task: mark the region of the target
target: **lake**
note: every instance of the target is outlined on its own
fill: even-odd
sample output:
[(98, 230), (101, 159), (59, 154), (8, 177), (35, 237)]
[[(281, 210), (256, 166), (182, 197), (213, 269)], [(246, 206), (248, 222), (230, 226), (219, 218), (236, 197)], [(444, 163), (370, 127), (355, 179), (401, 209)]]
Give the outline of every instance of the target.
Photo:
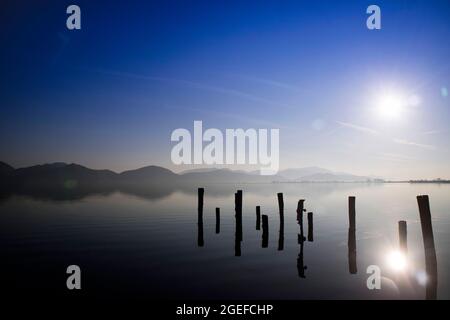
[[(10, 195), (0, 199), (0, 250), (2, 279), (12, 295), (39, 295), (58, 296), (72, 294), (66, 287), (66, 267), (74, 264), (80, 266), (82, 274), (82, 296), (100, 298), (219, 299), (424, 299), (426, 282), (423, 240), (416, 195), (429, 194), (438, 267), (437, 298), (450, 299), (450, 283), (447, 272), (450, 268), (450, 184), (366, 183), (293, 183), (275, 184), (209, 185), (153, 192), (124, 192), (116, 191), (100, 194), (85, 194), (79, 197), (54, 197), (18, 195)], [(313, 241), (300, 241), (296, 210), (298, 199), (305, 199), (305, 208), (313, 214)], [(348, 196), (356, 196), (356, 257), (349, 255), (348, 240), (349, 235)], [(237, 257), (234, 193), (239, 189), (243, 191), (242, 241), (238, 243), (241, 255)], [(396, 261), (392, 253), (399, 248), (398, 224), (400, 220), (407, 220), (408, 240), (407, 261)], [(266, 249), (262, 247), (262, 230), (256, 230), (255, 206), (261, 206), (261, 214), (268, 215), (268, 241)], [(203, 245), (199, 246), (199, 227), (197, 219), (197, 187), (205, 187), (203, 222)], [(377, 265), (381, 271), (381, 289), (369, 290), (367, 286), (367, 267)], [(280, 242), (280, 222), (277, 199), (277, 192), (284, 193), (284, 231)], [(220, 232), (216, 233), (215, 207), (220, 207)], [(308, 238), (307, 216), (304, 212), (305, 237)]]

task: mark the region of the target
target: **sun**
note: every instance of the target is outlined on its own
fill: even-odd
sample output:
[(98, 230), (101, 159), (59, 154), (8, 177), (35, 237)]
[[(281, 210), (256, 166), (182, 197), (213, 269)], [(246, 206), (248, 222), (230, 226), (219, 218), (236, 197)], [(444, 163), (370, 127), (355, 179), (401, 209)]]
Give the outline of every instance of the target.
[(376, 105), (376, 109), (378, 114), (385, 119), (392, 120), (401, 118), (404, 112), (404, 110), (407, 104), (407, 100), (399, 93), (385, 93), (380, 95)]

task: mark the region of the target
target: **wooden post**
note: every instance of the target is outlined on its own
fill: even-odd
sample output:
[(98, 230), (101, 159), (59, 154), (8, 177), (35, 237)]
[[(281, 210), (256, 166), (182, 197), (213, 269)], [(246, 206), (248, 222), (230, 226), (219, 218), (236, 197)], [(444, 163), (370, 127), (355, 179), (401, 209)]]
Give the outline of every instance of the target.
[(238, 190), (235, 194), (235, 205), (236, 215), (235, 213), (236, 221), (236, 231), (239, 241), (243, 241), (242, 221), (242, 190)]
[(204, 192), (204, 188), (198, 188), (198, 244), (199, 248), (204, 246), (203, 227), (203, 204)]
[(202, 213), (203, 213), (204, 194), (204, 188), (198, 188), (198, 211)]
[(261, 219), (260, 206), (256, 206), (256, 230), (260, 230)]
[(279, 193), (277, 194), (279, 210), (280, 222), (279, 233), (278, 250), (281, 251), (283, 250), (284, 246), (284, 206), (283, 193)]
[(408, 252), (407, 251), (407, 222), (405, 221), (400, 221), (398, 222), (399, 232), (399, 242), (400, 250), (404, 253)]
[(266, 215), (262, 215), (262, 230), (263, 228), (262, 237), (262, 248), (267, 248), (268, 246), (269, 229), (268, 222), (268, 216)]
[(235, 196), (236, 214), (241, 215), (242, 215), (242, 190), (238, 190)]
[(220, 208), (216, 208), (216, 234), (219, 234), (220, 232)]
[(303, 224), (303, 212), (307, 210), (304, 209), (304, 204), (305, 200), (301, 198), (298, 202), (297, 209), (297, 219), (299, 226), (300, 230), (300, 234), (298, 234), (298, 243), (300, 246), (300, 251), (297, 260), (297, 264), (298, 276), (301, 278), (305, 278), (305, 271), (308, 267), (304, 265), (303, 249), (304, 251), (304, 241), (307, 239), (304, 237)]
[(303, 226), (303, 212), (307, 210), (304, 209), (304, 204), (305, 200), (304, 199), (300, 199), (298, 202), (297, 211), (297, 219), (300, 229), (299, 241), (303, 241), (305, 240)]
[(297, 211), (297, 221), (301, 222), (303, 225), (303, 212), (307, 210), (304, 209), (304, 204), (305, 200), (304, 199), (300, 199), (298, 202), (297, 208), (296, 213)]
[(355, 196), (348, 196), (348, 214), (349, 218), (348, 241), (348, 256), (349, 270), (350, 274), (357, 274), (356, 246), (356, 225), (355, 218), (356, 220)]
[(356, 229), (355, 219), (356, 215), (355, 204), (355, 198), (354, 196), (350, 196), (348, 199), (349, 207), (349, 228), (352, 229)]
[(308, 241), (312, 242), (313, 240), (313, 214), (312, 212), (308, 212), (307, 216), (308, 220)]
[(433, 232), (431, 215), (428, 195), (421, 195), (417, 197), (419, 209), (423, 239), (425, 254), (425, 261), (427, 277), (426, 292), (426, 300), (435, 300), (437, 297), (437, 261), (434, 240)]
[(284, 213), (284, 206), (283, 193), (278, 193), (277, 195), (278, 199), (278, 203), (280, 216)]
[(241, 243), (243, 238), (242, 219), (242, 190), (238, 190), (235, 194), (235, 213), (236, 211), (235, 217), (236, 223), (235, 242), (235, 256), (241, 256)]

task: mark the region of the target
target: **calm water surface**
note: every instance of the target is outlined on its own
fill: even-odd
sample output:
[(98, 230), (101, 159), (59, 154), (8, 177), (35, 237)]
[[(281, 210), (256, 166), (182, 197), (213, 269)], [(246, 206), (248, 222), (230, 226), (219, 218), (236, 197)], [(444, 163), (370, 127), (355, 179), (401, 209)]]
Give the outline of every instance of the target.
[[(30, 294), (65, 295), (68, 291), (65, 287), (67, 265), (78, 264), (82, 271), (82, 294), (88, 297), (136, 297), (192, 299), (196, 298), (255, 299), (421, 299), (425, 297), (424, 251), (416, 195), (429, 194), (430, 200), (438, 265), (438, 282), (437, 295), (439, 299), (450, 299), (450, 282), (448, 272), (450, 265), (450, 186), (434, 184), (337, 184), (317, 183), (313, 184), (217, 185), (206, 186), (203, 227), (204, 247), (198, 247), (197, 202), (197, 188), (136, 195), (119, 192), (101, 195), (93, 195), (73, 200), (50, 200), (43, 197), (12, 196), (0, 201), (0, 250), (2, 275), (11, 294), (25, 295)], [(298, 239), (299, 229), (296, 218), (296, 208), (298, 199), (306, 199), (305, 208), (314, 214), (314, 239), (303, 243), (302, 260), (298, 259), (301, 249)], [(348, 232), (348, 199), (350, 195), (356, 196), (356, 275), (349, 272)], [(390, 260), (391, 252), (398, 249), (398, 220), (406, 220), (408, 224), (408, 247), (407, 268), (396, 271), (396, 261)], [(235, 256), (235, 233), (234, 192), (238, 189), (243, 189), (243, 240), (241, 244), (241, 256)], [(261, 213), (269, 215), (269, 240), (267, 248), (262, 248), (262, 231), (256, 230), (256, 205), (261, 206)], [(381, 290), (367, 290), (368, 265), (379, 265), (382, 275)], [(283, 250), (279, 250), (280, 224), (276, 192), (283, 192), (285, 205), (284, 242)], [(216, 234), (215, 207), (221, 208), (220, 234)], [(307, 222), (305, 213), (305, 237), (307, 234)]]

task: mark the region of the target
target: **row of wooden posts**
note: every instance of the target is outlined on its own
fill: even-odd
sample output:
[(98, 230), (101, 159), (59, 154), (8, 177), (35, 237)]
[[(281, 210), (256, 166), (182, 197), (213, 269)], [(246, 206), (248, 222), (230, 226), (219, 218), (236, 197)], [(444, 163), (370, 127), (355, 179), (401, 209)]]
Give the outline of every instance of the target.
[[(434, 240), (430, 208), (428, 195), (419, 195), (417, 197), (425, 254), (425, 262), (427, 278), (426, 289), (426, 299), (436, 299), (437, 295), (437, 261)], [(351, 195), (348, 199), (349, 228), (348, 235), (348, 251), (349, 271), (352, 275), (357, 273), (356, 246), (356, 198)], [(235, 245), (235, 256), (241, 256), (241, 242), (243, 241), (242, 218), (242, 190), (238, 190), (235, 194), (235, 216), (236, 222)], [(297, 221), (300, 227), (300, 233), (298, 236), (298, 242), (300, 245), (300, 251), (297, 263), (299, 276), (304, 278), (304, 272), (306, 268), (303, 263), (303, 243), (306, 239), (303, 233), (303, 213), (307, 211), (304, 207), (305, 199), (298, 200), (297, 211)], [(261, 207), (256, 205), (256, 230), (260, 230), (262, 224), (262, 248), (268, 248), (269, 231), (268, 216), (261, 213)], [(198, 246), (204, 246), (203, 229), (203, 216), (204, 188), (198, 188)], [(277, 193), (280, 223), (279, 235), (278, 250), (283, 250), (284, 246), (284, 204), (283, 193)], [(399, 246), (401, 251), (407, 254), (407, 222), (403, 220), (398, 222), (399, 238)], [(307, 212), (308, 231), (307, 240), (313, 242), (313, 212)], [(216, 208), (216, 233), (220, 233), (220, 208)]]
[[(236, 230), (236, 246), (235, 250), (236, 256), (241, 256), (240, 245), (243, 239), (242, 222), (242, 190), (238, 190), (235, 194), (235, 208)], [(269, 230), (268, 215), (261, 215), (261, 207), (256, 205), (256, 230), (260, 230), (262, 225), (262, 248), (268, 248)], [(204, 192), (204, 188), (198, 188), (198, 246), (204, 246), (203, 229), (203, 212)], [(284, 201), (282, 192), (277, 194), (278, 199), (280, 223), (279, 236), (278, 250), (282, 251), (284, 248)], [(313, 212), (307, 212), (308, 226), (308, 241), (313, 242)], [(220, 233), (220, 208), (216, 208), (216, 234)], [(303, 203), (305, 200), (299, 200)], [(301, 209), (302, 212), (307, 210)], [(301, 222), (304, 220), (301, 217)]]

